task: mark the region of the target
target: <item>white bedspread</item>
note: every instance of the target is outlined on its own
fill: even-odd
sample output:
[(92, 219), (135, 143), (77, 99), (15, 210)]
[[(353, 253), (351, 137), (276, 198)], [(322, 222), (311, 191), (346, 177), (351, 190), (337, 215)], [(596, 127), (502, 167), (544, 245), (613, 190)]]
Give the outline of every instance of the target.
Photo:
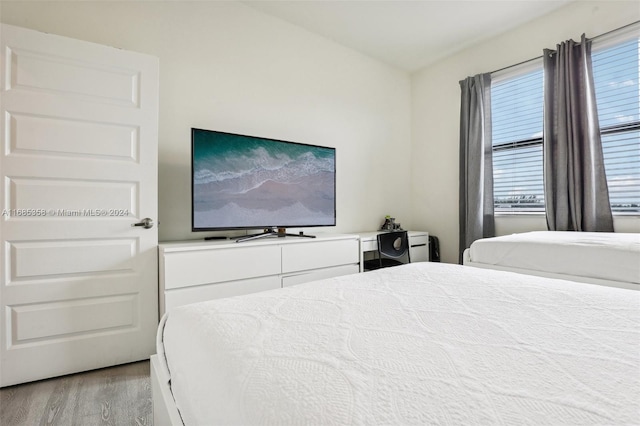
[(320, 424), (637, 424), (640, 420), (640, 292), (636, 291), (447, 264), (417, 263), (311, 283), (293, 287), (180, 307), (168, 312), (159, 353), (165, 351), (175, 400), (186, 425), (243, 424)]
[(477, 240), (470, 246), (470, 261), (477, 263), (587, 277), (630, 283), (640, 284), (640, 234), (626, 233), (617, 233), (538, 231)]

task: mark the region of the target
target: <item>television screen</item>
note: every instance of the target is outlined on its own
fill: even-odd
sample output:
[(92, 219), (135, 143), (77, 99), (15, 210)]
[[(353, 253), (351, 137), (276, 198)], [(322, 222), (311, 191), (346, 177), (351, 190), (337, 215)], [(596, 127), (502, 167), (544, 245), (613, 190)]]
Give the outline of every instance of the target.
[(192, 129), (192, 230), (199, 231), (227, 229), (332, 226), (336, 224), (335, 191), (335, 148), (324, 147), (201, 129)]

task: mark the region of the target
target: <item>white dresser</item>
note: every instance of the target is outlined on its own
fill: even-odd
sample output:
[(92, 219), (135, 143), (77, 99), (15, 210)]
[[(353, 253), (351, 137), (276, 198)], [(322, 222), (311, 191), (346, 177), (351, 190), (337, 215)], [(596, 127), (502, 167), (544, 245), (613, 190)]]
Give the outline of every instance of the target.
[(185, 304), (279, 288), (311, 281), (359, 272), (360, 250), (360, 237), (356, 235), (344, 235), (326, 234), (314, 238), (278, 237), (254, 240), (239, 243), (234, 240), (169, 242), (159, 244), (159, 308), (161, 316), (168, 309)]

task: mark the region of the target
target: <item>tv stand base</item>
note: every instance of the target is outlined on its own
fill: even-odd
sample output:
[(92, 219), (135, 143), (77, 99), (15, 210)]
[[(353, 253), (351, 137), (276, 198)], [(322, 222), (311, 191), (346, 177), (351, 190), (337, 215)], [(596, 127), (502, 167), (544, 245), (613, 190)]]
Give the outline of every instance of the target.
[(286, 228), (277, 228), (277, 230), (270, 228), (266, 228), (262, 233), (251, 235), (236, 237), (236, 242), (240, 242), (252, 240), (261, 238), (276, 237), (284, 237), (289, 236), (293, 237), (316, 238), (316, 235), (312, 235), (304, 234), (301, 230), (298, 234), (288, 233), (286, 232)]

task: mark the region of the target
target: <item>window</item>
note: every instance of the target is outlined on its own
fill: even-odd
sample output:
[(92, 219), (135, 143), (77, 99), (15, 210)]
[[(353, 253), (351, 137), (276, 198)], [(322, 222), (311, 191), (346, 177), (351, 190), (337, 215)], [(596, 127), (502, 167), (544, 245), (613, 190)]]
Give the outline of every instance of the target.
[[(543, 80), (542, 59), (528, 63), (527, 68), (511, 68), (506, 72), (492, 75), (491, 98), (494, 189), (494, 204), (496, 212), (544, 212), (542, 131), (543, 127)], [(640, 213), (640, 38), (636, 27), (635, 32), (629, 32), (594, 41), (592, 56), (595, 88), (611, 207), (614, 213)]]
[(639, 59), (640, 39), (636, 37), (612, 45), (603, 42), (600, 47), (594, 42), (592, 58), (596, 97), (611, 207), (614, 212), (640, 212), (640, 112)]
[(524, 71), (520, 70), (492, 79), (491, 98), (494, 193), (494, 207), (497, 212), (536, 211), (544, 212), (543, 165), (542, 137), (543, 133), (543, 80), (542, 61), (540, 60)]

